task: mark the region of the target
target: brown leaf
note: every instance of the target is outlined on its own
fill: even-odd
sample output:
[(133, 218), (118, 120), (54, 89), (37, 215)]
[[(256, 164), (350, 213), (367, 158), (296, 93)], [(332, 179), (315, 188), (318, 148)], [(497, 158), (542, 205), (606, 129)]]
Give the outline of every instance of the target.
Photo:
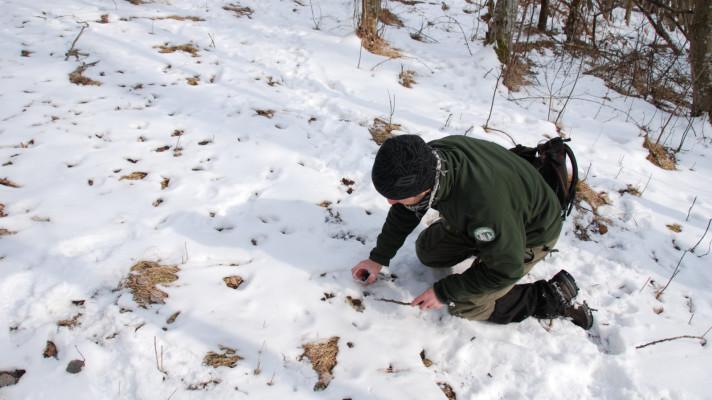
[(433, 363), (430, 359), (426, 358), (425, 351), (426, 350), (422, 350), (420, 353), (420, 357), (424, 365), (429, 368)]
[(123, 176), (119, 179), (119, 181), (124, 180), (141, 180), (145, 178), (148, 174), (149, 173), (143, 172), (134, 172), (130, 174)]
[(58, 350), (55, 344), (51, 341), (46, 341), (46, 346), (43, 353), (43, 357), (46, 358), (53, 358), (58, 359)]
[(236, 275), (232, 276), (224, 277), (223, 280), (228, 287), (233, 289), (237, 289), (244, 281), (242, 277)]

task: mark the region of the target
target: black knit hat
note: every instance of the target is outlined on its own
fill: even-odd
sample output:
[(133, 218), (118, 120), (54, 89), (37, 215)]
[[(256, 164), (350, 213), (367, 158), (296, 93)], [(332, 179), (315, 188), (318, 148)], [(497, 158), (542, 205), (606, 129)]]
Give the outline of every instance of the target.
[(372, 170), (372, 182), (379, 193), (388, 199), (399, 200), (417, 195), (434, 186), (437, 161), (432, 149), (421, 137), (414, 135), (400, 135), (384, 141), (376, 156)]

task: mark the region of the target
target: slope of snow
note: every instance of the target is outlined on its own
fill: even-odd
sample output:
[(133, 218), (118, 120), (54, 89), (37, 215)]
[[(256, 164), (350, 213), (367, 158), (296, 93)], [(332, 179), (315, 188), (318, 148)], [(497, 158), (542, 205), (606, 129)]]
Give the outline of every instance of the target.
[[(597, 211), (609, 221), (607, 234), (591, 233), (591, 242), (577, 239), (574, 226), (591, 222), (592, 212), (578, 210), (568, 219), (556, 253), (537, 267), (525, 280), (546, 279), (564, 267), (578, 279), (582, 298), (597, 310), (595, 327), (587, 333), (565, 321), (528, 321), (507, 326), (478, 323), (378, 300), (384, 298), (408, 302), (444, 275), (420, 265), (413, 251), (414, 233), (378, 282), (367, 289), (351, 279), (350, 268), (369, 254), (389, 207), (370, 183), (370, 167), (377, 148), (367, 131), (375, 117), (390, 118), (389, 101), (395, 103), (392, 121), (428, 140), (462, 133), (510, 146), (507, 136), (483, 130), (500, 67), (492, 50), (477, 40), (465, 44), (463, 36), (484, 31), (468, 1), (449, 1), (445, 12), (439, 4), (389, 2), (392, 11), (404, 20), (406, 28), (386, 28), (385, 38), (405, 56), (394, 61), (362, 51), (353, 31), (353, 2), (241, 1), (255, 12), (242, 18), (222, 8), (227, 3), (202, 0), (159, 1), (137, 5), (124, 1), (4, 2), (0, 46), (0, 175), (20, 187), (0, 186), (0, 201), (5, 207), (0, 227), (14, 233), (0, 237), (0, 371), (27, 370), (17, 385), (0, 388), (0, 399), (197, 398), (444, 399), (439, 383), (448, 383), (460, 399), (539, 398), (635, 398), (708, 399), (705, 377), (712, 354), (695, 339), (682, 339), (636, 349), (649, 341), (683, 335), (701, 336), (712, 324), (712, 272), (709, 267), (710, 232), (691, 253), (712, 216), (712, 197), (709, 126), (700, 120), (685, 140), (676, 171), (665, 171), (648, 162), (639, 125), (648, 125), (654, 138), (668, 117), (648, 104), (607, 90), (601, 80), (582, 75), (559, 122), (572, 141), (582, 175), (595, 191), (606, 191), (610, 203)], [(571, 92), (577, 67), (560, 74), (553, 63), (539, 73), (540, 84), (512, 94), (499, 85), (490, 124), (528, 146), (558, 132), (552, 121), (565, 101), (555, 101), (551, 117), (547, 96)], [(180, 267), (177, 282), (161, 288), (169, 295), (164, 304), (140, 308), (121, 283), (141, 259)], [(317, 378), (307, 359), (299, 360), (304, 343), (340, 337), (334, 377), (324, 392), (312, 391)], [(202, 357), (222, 346), (233, 348), (242, 358), (234, 368), (204, 366)], [(67, 76), (82, 63), (97, 62), (83, 73), (101, 86), (71, 85)], [(666, 144), (677, 148), (687, 124), (681, 121), (667, 126)], [(196, 57), (184, 52), (160, 53), (158, 46), (189, 44), (199, 50)], [(410, 90), (397, 83), (401, 68), (416, 71), (416, 84)], [(76, 376), (65, 372), (68, 361), (85, 358), (86, 367)], [(436, 22), (424, 28), (430, 43), (411, 40), (409, 33), (419, 30), (424, 21)], [(654, 294), (665, 283), (682, 257), (679, 274), (658, 300)], [(65, 57), (84, 21), (89, 25), (76, 42), (80, 57)], [(41, 356), (48, 339), (58, 345), (58, 360)], [(233, 291), (222, 280), (236, 274), (246, 281)], [(363, 300), (364, 312), (357, 312), (346, 302), (347, 296)], [(71, 329), (56, 324), (79, 314), (79, 325)], [(173, 15), (200, 17), (203, 21), (159, 19)], [(621, 192), (629, 184), (643, 192), (640, 197)], [(141, 180), (121, 179), (135, 171), (148, 174)], [(422, 350), (434, 365), (426, 367), (419, 356)], [(670, 231), (667, 224), (680, 224), (681, 233)]]

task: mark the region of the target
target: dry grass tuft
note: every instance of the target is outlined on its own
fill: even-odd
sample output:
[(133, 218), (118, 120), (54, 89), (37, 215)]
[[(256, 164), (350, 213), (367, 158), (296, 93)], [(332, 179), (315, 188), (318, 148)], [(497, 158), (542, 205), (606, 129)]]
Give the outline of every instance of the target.
[(13, 188), (20, 188), (20, 185), (17, 184), (7, 178), (0, 178), (0, 185), (1, 185)]
[(244, 279), (237, 275), (232, 276), (224, 277), (223, 280), (225, 282), (226, 286), (233, 289), (237, 289), (244, 281)]
[(165, 285), (175, 281), (179, 278), (176, 274), (180, 269), (176, 266), (166, 266), (150, 261), (140, 261), (131, 267), (130, 274), (121, 286), (129, 288), (133, 295), (133, 298), (136, 303), (145, 308), (151, 304), (164, 304), (168, 294), (157, 288), (156, 285)]
[(400, 130), (401, 125), (388, 122), (380, 118), (374, 118), (373, 125), (368, 128), (373, 140), (379, 145), (381, 145), (388, 139), (394, 136), (392, 133), (395, 130)]
[(352, 296), (347, 296), (345, 300), (346, 300), (347, 305), (348, 303), (352, 308), (358, 312), (362, 312), (365, 310), (365, 306), (363, 305), (363, 301), (360, 299), (350, 297)]
[(315, 391), (323, 390), (327, 388), (332, 378), (332, 372), (337, 363), (338, 345), (339, 337), (335, 336), (325, 341), (319, 342), (314, 342), (303, 345), (304, 352), (299, 358), (299, 362), (305, 357), (309, 359), (315, 372), (317, 372), (319, 378), (313, 389)]
[(503, 77), (503, 84), (509, 89), (514, 92), (519, 91), (524, 86), (530, 85), (532, 83), (529, 77), (535, 75), (532, 71), (532, 65), (527, 59), (518, 59), (506, 66), (506, 68)]
[(452, 388), (448, 383), (444, 382), (438, 382), (437, 384), (439, 388), (443, 391), (448, 400), (456, 400), (456, 394)]
[(56, 323), (60, 327), (66, 327), (70, 329), (72, 329), (80, 325), (81, 324), (79, 320), (82, 316), (82, 313), (78, 313), (70, 319), (61, 320)]
[(132, 174), (122, 176), (119, 180), (119, 181), (126, 180), (141, 180), (145, 178), (148, 174), (149, 173), (143, 172), (137, 172), (139, 171), (131, 173)]
[(180, 45), (176, 45), (172, 46), (167, 43), (163, 45), (153, 47), (158, 48), (160, 53), (173, 53), (177, 51), (180, 51), (191, 54), (192, 57), (199, 57), (199, 49), (195, 47), (192, 43), (188, 43)]
[(672, 231), (678, 233), (682, 232), (682, 228), (680, 224), (676, 224), (676, 223), (674, 224), (666, 224), (666, 227)]
[(187, 83), (192, 86), (196, 86), (199, 84), (200, 80), (200, 76), (198, 75), (195, 76), (186, 78)]
[(245, 16), (250, 18), (255, 11), (249, 7), (244, 7), (237, 3), (231, 3), (224, 6), (223, 7), (224, 10), (229, 11), (234, 13), (237, 18)]
[(0, 218), (8, 216), (7, 215), (5, 212), (5, 205), (1, 203), (0, 204)]
[(164, 177), (163, 178), (160, 185), (161, 186), (161, 190), (164, 190), (169, 187), (170, 182), (170, 178)]
[(412, 85), (416, 83), (415, 78), (415, 71), (411, 70), (406, 70), (401, 67), (401, 71), (399, 74), (399, 84), (407, 88), (412, 88)]
[(379, 12), (378, 18), (383, 24), (391, 26), (400, 27), (404, 27), (404, 24), (400, 18), (389, 10), (384, 8)]
[(663, 145), (654, 143), (646, 136), (643, 143), (644, 148), (648, 149), (649, 155), (645, 158), (655, 165), (665, 170), (676, 170), (676, 160), (674, 154), (667, 150)]
[(273, 118), (275, 111), (270, 109), (255, 109), (256, 115), (257, 115), (268, 118), (269, 119)]
[(222, 352), (222, 354), (217, 353), (211, 351), (206, 354), (203, 360), (203, 364), (214, 368), (223, 367), (234, 368), (239, 360), (244, 359), (236, 354), (236, 350), (225, 346), (220, 345), (219, 348)]
[(579, 181), (579, 182), (576, 188), (576, 202), (579, 203), (583, 201), (587, 202), (592, 208), (595, 213), (599, 207), (603, 205), (611, 204), (606, 193), (602, 191), (600, 192), (596, 192), (584, 181)]
[(96, 63), (84, 64), (84, 63), (79, 66), (72, 72), (69, 75), (69, 81), (74, 84), (78, 85), (87, 86), (87, 85), (92, 86), (99, 86), (103, 83), (84, 76), (83, 73), (90, 67), (97, 64)]
[(361, 39), (362, 47), (373, 54), (379, 55), (390, 58), (397, 58), (401, 57), (400, 52), (396, 49), (392, 48), (384, 39), (377, 35), (373, 35), (368, 33), (359, 31), (357, 34)]
[(9, 230), (5, 228), (0, 228), (0, 237), (4, 236), (8, 236), (16, 234), (16, 232)]

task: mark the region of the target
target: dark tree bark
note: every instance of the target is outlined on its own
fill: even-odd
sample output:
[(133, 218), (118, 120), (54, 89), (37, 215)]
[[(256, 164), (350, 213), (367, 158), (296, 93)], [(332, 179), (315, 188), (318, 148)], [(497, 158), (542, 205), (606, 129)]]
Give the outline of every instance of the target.
[(538, 22), (537, 29), (542, 32), (546, 31), (548, 19), (548, 9), (549, 1), (547, 0), (541, 0), (541, 5)]
[(564, 27), (564, 31), (566, 35), (566, 42), (568, 43), (576, 41), (580, 29), (579, 27), (581, 16), (581, 0), (571, 0), (571, 4), (569, 10), (569, 12), (566, 23)]
[(712, 125), (712, 1), (708, 0), (696, 0), (693, 21), (690, 34), (690, 59), (693, 88), (693, 107), (692, 111), (693, 115), (699, 116), (706, 111)]

